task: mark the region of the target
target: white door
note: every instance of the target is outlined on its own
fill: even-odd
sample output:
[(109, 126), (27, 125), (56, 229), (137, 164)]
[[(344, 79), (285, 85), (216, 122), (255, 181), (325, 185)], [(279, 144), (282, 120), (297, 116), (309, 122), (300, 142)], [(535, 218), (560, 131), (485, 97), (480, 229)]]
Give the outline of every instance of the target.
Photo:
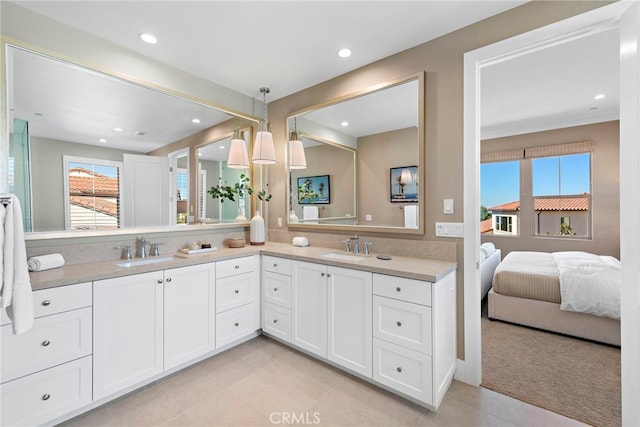
[(138, 383), (163, 371), (163, 271), (158, 271), (110, 279), (95, 281), (93, 285), (93, 323), (94, 327), (93, 338), (93, 399), (97, 400)]
[(326, 358), (327, 352), (327, 267), (323, 265), (297, 261), (293, 263), (292, 278), (292, 344), (313, 353)]
[(372, 377), (372, 273), (361, 271), (335, 267), (328, 267), (328, 358), (334, 362), (351, 370), (370, 378)]
[(170, 184), (169, 157), (123, 154), (123, 202), (122, 213), (123, 227), (139, 227), (169, 225), (170, 211)]
[(215, 349), (215, 263), (208, 263), (165, 270), (164, 279), (164, 369), (170, 369)]

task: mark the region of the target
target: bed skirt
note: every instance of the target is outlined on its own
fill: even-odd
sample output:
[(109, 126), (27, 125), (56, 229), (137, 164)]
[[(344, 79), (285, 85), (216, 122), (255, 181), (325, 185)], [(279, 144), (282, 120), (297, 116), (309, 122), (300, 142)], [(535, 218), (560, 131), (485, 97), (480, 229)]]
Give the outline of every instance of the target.
[(530, 299), (502, 295), (494, 292), (492, 288), (488, 295), (488, 315), (490, 319), (495, 319), (532, 327), (613, 345), (620, 346), (621, 341), (619, 320), (582, 313), (560, 310), (560, 304)]

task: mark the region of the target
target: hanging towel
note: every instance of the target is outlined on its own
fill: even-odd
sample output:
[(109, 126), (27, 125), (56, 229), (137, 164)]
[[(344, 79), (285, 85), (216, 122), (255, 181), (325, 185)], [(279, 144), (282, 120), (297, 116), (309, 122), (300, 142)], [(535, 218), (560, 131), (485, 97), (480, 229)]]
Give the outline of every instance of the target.
[(317, 206), (304, 206), (303, 209), (303, 219), (305, 223), (317, 223), (317, 221), (319, 217), (319, 210)]
[(0, 207), (0, 239), (2, 262), (0, 262), (1, 273), (0, 277), (2, 281), (0, 285), (0, 308), (6, 309), (7, 314), (12, 321), (13, 333), (18, 334), (26, 332), (33, 326), (33, 301), (32, 290), (28, 270), (21, 209), (18, 198), (10, 194), (2, 194), (0, 197), (9, 199), (10, 203)]
[(404, 222), (405, 228), (418, 228), (418, 205), (406, 205), (404, 208)]
[(27, 260), (29, 271), (41, 271), (45, 270), (52, 269), (64, 266), (65, 260), (63, 256), (58, 253), (53, 254), (43, 255), (31, 257)]

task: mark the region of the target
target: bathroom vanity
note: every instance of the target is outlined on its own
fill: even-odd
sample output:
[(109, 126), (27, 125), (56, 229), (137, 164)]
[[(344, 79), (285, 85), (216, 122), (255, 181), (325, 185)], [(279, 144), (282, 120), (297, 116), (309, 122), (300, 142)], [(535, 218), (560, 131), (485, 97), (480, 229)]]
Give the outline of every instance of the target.
[(68, 265), (59, 269), (31, 274), (36, 315), (34, 328), (23, 335), (13, 335), (9, 318), (2, 312), (1, 425), (46, 425), (61, 422), (101, 405), (199, 361), (229, 349), (262, 333), (315, 358), (436, 411), (453, 377), (456, 363), (456, 333), (455, 262), (396, 257), (389, 261), (377, 260), (374, 255), (341, 257), (334, 250), (317, 247), (296, 247), (286, 244), (270, 243), (260, 248), (222, 249), (214, 252), (131, 267), (119, 267), (117, 262)]

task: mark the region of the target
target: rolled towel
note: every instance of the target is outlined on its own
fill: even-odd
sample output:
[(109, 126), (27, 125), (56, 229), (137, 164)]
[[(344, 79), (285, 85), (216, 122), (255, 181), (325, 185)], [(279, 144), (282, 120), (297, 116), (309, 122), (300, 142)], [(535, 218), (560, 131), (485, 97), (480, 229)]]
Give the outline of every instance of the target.
[(296, 246), (304, 247), (309, 246), (309, 242), (307, 238), (305, 237), (294, 237), (293, 240), (293, 245)]
[(62, 255), (58, 253), (55, 254), (52, 254), (30, 257), (27, 262), (30, 271), (41, 271), (61, 267), (66, 263)]

